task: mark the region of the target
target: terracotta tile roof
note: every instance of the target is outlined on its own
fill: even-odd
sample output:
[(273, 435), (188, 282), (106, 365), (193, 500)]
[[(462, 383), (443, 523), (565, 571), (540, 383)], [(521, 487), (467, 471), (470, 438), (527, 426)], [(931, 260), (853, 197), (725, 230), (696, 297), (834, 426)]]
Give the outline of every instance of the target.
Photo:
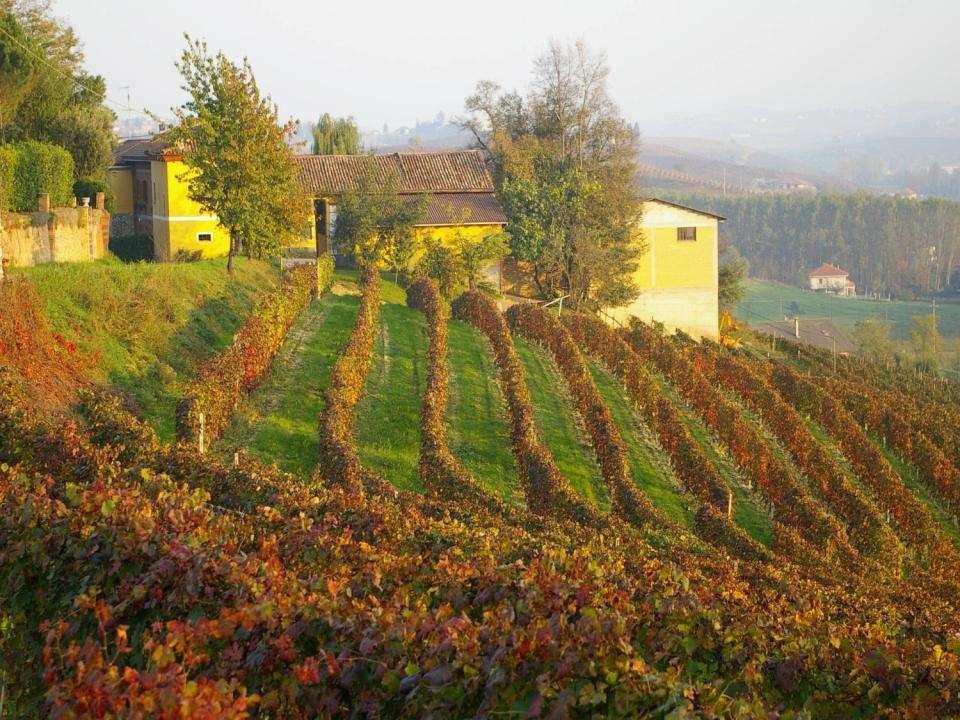
[(119, 165), (131, 162), (146, 161), (156, 157), (170, 144), (162, 134), (151, 138), (128, 139), (121, 142), (113, 153), (113, 161), (115, 165)]
[(809, 273), (809, 277), (832, 277), (849, 276), (848, 272), (834, 265), (827, 263), (825, 263)]
[(507, 219), (495, 195), (489, 192), (482, 193), (442, 193), (429, 195), (426, 217), (419, 225), (474, 224), (506, 224)]
[(400, 153), (376, 155), (306, 155), (296, 156), (302, 186), (317, 197), (325, 194), (336, 195), (354, 186), (367, 163), (373, 163), (379, 176), (383, 177), (392, 171), (400, 181), (399, 193), (404, 194), (429, 193), (476, 193), (494, 191), (492, 180), (478, 151), (477, 150), (417, 153)]

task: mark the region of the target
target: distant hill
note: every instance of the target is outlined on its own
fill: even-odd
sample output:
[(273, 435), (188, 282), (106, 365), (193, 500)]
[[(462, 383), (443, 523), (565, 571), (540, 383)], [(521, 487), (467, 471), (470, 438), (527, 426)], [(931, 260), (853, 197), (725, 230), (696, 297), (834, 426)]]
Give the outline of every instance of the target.
[(841, 190), (846, 185), (892, 194), (960, 198), (960, 104), (926, 103), (850, 109), (825, 108), (796, 112), (751, 108), (677, 119), (647, 125), (643, 129), (653, 144), (660, 143), (687, 153), (718, 161), (757, 166), (789, 173), (833, 179)]
[(717, 141), (700, 138), (672, 138), (646, 138), (641, 144), (640, 155), (642, 182), (646, 187), (700, 188), (729, 193), (776, 192), (852, 191), (854, 186), (835, 177), (798, 171), (791, 161), (730, 141)]

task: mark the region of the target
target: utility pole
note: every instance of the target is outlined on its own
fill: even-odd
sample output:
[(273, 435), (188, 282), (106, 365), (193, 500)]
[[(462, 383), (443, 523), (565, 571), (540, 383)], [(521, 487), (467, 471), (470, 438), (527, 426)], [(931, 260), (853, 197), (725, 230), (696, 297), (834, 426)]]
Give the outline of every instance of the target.
[(824, 330), (821, 330), (821, 334), (825, 337), (832, 339), (833, 370), (835, 376), (837, 372), (837, 341), (836, 337)]

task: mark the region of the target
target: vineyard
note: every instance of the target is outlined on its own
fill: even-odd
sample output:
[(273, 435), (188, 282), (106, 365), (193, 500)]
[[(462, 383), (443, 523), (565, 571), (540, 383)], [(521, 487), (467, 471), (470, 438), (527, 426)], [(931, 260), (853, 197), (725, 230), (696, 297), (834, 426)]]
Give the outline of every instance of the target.
[(62, 321), (50, 308), (83, 306), (82, 284), (58, 306), (51, 303), (42, 277), (17, 276), (0, 284), (6, 314), (0, 320), (0, 717), (264, 718), (364, 717), (667, 718), (960, 718), (960, 385), (782, 343), (775, 349), (748, 337), (736, 348), (674, 336), (642, 323), (613, 328), (590, 315), (520, 303), (504, 311), (489, 296), (471, 290), (448, 302), (429, 279), (402, 288), (378, 272), (350, 273), (322, 263), (289, 270), (280, 280), (253, 266), (241, 287), (218, 288), (236, 323), (215, 316), (198, 290), (194, 310), (170, 316), (150, 347), (184, 348), (182, 337), (217, 337), (182, 363), (155, 392), (112, 370), (91, 344), (117, 348), (118, 358), (143, 356), (137, 333)]

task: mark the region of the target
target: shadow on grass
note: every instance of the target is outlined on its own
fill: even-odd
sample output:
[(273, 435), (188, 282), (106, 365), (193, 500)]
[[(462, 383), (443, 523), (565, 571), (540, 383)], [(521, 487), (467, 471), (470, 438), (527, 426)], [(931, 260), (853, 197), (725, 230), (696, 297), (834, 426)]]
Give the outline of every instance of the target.
[(176, 405), (182, 396), (184, 384), (194, 377), (202, 362), (229, 347), (253, 306), (254, 298), (248, 290), (238, 286), (227, 286), (225, 294), (208, 299), (190, 312), (187, 322), (171, 336), (165, 347), (155, 355), (142, 351), (132, 356), (130, 363), (108, 373), (108, 381), (135, 403), (143, 418), (151, 424), (163, 440), (168, 441), (174, 438), (174, 417)]

